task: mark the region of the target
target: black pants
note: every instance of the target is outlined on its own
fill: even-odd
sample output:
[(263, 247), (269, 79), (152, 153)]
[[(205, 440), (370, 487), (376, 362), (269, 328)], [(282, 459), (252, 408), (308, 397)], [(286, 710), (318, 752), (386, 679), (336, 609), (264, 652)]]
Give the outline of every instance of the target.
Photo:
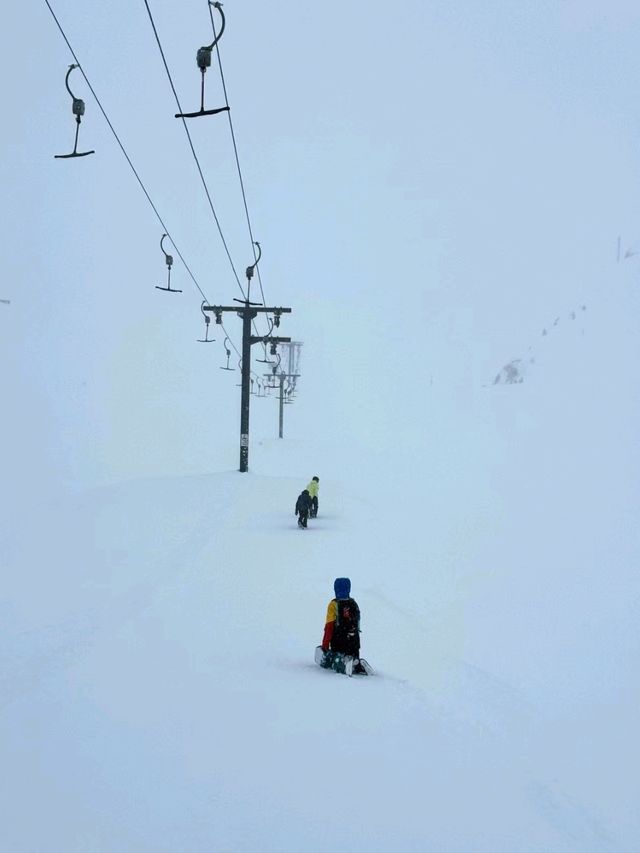
[(299, 526), (307, 528), (308, 515), (308, 511), (299, 511), (298, 516), (298, 522)]
[(360, 638), (358, 633), (344, 635), (336, 634), (335, 630), (331, 642), (330, 647), (333, 652), (338, 652), (355, 657), (359, 657), (360, 647)]
[(311, 517), (316, 517), (318, 512), (318, 497), (313, 495), (312, 500), (311, 513)]

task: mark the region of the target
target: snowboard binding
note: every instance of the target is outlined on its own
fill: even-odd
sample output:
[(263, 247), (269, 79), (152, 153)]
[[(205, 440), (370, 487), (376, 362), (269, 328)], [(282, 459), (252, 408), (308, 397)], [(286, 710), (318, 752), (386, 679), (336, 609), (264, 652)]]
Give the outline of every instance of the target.
[(373, 669), (366, 660), (330, 650), (324, 651), (321, 646), (317, 646), (315, 652), (315, 662), (323, 668), (330, 669), (340, 674), (344, 674), (350, 677), (354, 675), (374, 675)]

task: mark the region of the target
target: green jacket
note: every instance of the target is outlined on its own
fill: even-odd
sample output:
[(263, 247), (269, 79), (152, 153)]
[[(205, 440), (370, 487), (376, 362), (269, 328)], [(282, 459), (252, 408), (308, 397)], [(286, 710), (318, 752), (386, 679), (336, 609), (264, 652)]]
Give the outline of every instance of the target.
[(318, 496), (319, 484), (317, 481), (313, 480), (306, 486), (306, 488), (312, 498)]

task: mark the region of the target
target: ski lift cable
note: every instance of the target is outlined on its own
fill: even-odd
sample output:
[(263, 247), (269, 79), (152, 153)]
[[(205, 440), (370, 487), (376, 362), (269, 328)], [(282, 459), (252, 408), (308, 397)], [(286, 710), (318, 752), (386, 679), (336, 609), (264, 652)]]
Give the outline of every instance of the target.
[[(44, 1), (67, 46), (86, 82), (110, 130), (156, 217), (174, 248), (196, 288), (205, 300), (207, 304), (211, 304), (193, 272), (164, 221), (159, 211), (133, 163), (93, 87), (72, 46), (49, 0)], [(234, 350), (239, 354), (239, 351), (225, 329), (227, 335)]]
[(206, 296), (172, 236), (126, 150), (82, 66), (68, 38), (49, 1), (44, 0), (67, 46), (86, 82), (102, 114), (136, 179), (161, 225), (192, 280), (203, 298), (207, 300)]
[[(214, 205), (200, 162), (195, 149), (191, 135), (184, 117), (181, 117), (182, 122), (196, 166), (215, 222), (224, 248), (235, 278), (242, 295), (246, 300), (246, 296), (236, 269)], [(148, 0), (144, 0), (144, 2), (166, 73), (179, 111), (183, 112), (179, 97), (176, 90), (150, 7)]]
[[(181, 117), (184, 129), (187, 136), (190, 148), (198, 169), (201, 180), (228, 259), (238, 286), (244, 299), (248, 298), (241, 284), (217, 215), (213, 203), (187, 124), (185, 118)], [(159, 36), (148, 0), (144, 0), (146, 9), (169, 82), (180, 113), (183, 112), (179, 99)], [(254, 319), (251, 323), (257, 336), (258, 330)], [(254, 258), (257, 262), (255, 246), (252, 246)], [(258, 267), (258, 280), (261, 281)], [(214, 27), (214, 37), (217, 38)], [(260, 282), (261, 293), (263, 287)]]
[[(228, 98), (226, 84), (221, 58), (219, 43), (219, 39), (217, 33), (212, 8), (212, 4), (208, 1), (208, 6), (215, 46), (227, 114), (237, 169), (244, 207), (248, 229), (254, 255), (254, 261), (256, 258), (255, 243), (245, 188), (239, 157), (235, 133)], [(257, 268), (257, 276), (263, 302), (266, 305), (266, 301), (259, 268)]]
[[(211, 197), (193, 142), (185, 117), (180, 115), (192, 154), (195, 160), (201, 180), (225, 250), (235, 278), (243, 297), (248, 298), (241, 284), (218, 218)], [(165, 70), (180, 114), (184, 113), (176, 90), (164, 51), (148, 0), (144, 0), (145, 5)], [(249, 232), (251, 236), (255, 268), (258, 274), (258, 280), (263, 300), (265, 299), (259, 268), (257, 264), (258, 258), (253, 240), (243, 184), (241, 178), (241, 186), (245, 200), (245, 209), (249, 226)], [(210, 4), (209, 7), (214, 35), (214, 44), (218, 50), (219, 37), (216, 31)], [(229, 106), (225, 88), (226, 112), (230, 115)], [(258, 329), (254, 319), (251, 324), (257, 337)], [(236, 159), (239, 167), (236, 150)]]

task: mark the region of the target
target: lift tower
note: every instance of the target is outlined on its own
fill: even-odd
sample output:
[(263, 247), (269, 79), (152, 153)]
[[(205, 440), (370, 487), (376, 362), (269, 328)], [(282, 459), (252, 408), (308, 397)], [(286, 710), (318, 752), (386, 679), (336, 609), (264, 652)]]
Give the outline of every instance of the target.
[(281, 343), (287, 343), (291, 341), (291, 337), (281, 337), (270, 335), (260, 336), (251, 334), (251, 324), (259, 313), (272, 314), (276, 320), (275, 325), (279, 325), (280, 316), (285, 313), (291, 313), (291, 308), (279, 307), (266, 307), (258, 303), (251, 302), (247, 300), (233, 300), (241, 303), (242, 307), (234, 306), (204, 306), (202, 310), (206, 312), (211, 312), (215, 314), (217, 324), (222, 324), (222, 314), (226, 312), (235, 312), (242, 320), (243, 327), (242, 344), (241, 377), (241, 413), (240, 436), (240, 472), (248, 472), (249, 446), (250, 383), (251, 365), (251, 346), (256, 343), (271, 344), (271, 352), (275, 354), (276, 346)]
[(271, 354), (275, 354), (277, 345), (291, 342), (291, 337), (280, 337), (269, 334), (261, 336), (251, 334), (251, 325), (259, 313), (273, 315), (273, 326), (279, 327), (282, 313), (291, 313), (291, 308), (279, 307), (265, 307), (260, 303), (250, 302), (250, 285), (253, 274), (261, 256), (260, 244), (256, 242), (259, 252), (256, 262), (245, 269), (248, 283), (247, 294), (245, 300), (233, 299), (243, 307), (233, 306), (202, 306), (202, 311), (215, 313), (216, 324), (222, 324), (222, 314), (226, 312), (235, 312), (242, 320), (243, 326), (241, 372), (240, 463), (239, 472), (248, 472), (249, 448), (250, 382), (251, 366), (251, 346), (256, 343), (271, 344)]

